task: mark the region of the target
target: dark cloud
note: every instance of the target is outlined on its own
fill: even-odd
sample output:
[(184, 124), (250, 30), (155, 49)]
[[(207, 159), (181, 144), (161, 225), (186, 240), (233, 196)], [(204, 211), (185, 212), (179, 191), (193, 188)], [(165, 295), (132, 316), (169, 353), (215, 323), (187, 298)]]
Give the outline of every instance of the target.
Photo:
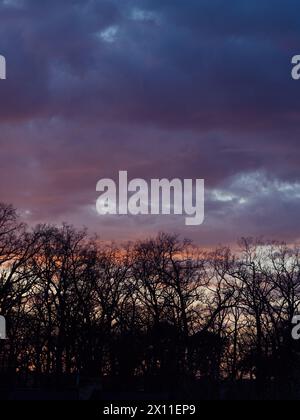
[[(104, 237), (130, 237), (163, 229), (180, 232), (206, 244), (233, 240), (243, 234), (260, 234), (297, 239), (298, 233), (296, 228), (298, 207), (297, 184), (299, 180), (299, 142), (300, 84), (291, 80), (291, 57), (300, 52), (299, 2), (294, 0), (280, 1), (190, 0), (186, 2), (179, 0), (68, 0), (64, 1), (2, 0), (0, 4), (0, 53), (6, 55), (8, 66), (8, 80), (0, 84), (0, 187), (1, 199), (12, 202), (23, 210), (29, 221), (73, 221), (104, 233)], [(120, 169), (128, 169), (131, 177), (205, 177), (208, 191), (206, 224), (197, 230), (184, 229), (176, 218), (123, 219), (104, 222), (94, 214), (95, 184), (100, 177), (114, 177)], [(236, 179), (248, 179), (250, 187), (255, 173), (266, 183), (269, 194), (262, 194), (257, 185), (251, 193), (251, 200), (242, 202), (247, 185), (237, 187)], [(233, 196), (226, 201), (222, 195)]]

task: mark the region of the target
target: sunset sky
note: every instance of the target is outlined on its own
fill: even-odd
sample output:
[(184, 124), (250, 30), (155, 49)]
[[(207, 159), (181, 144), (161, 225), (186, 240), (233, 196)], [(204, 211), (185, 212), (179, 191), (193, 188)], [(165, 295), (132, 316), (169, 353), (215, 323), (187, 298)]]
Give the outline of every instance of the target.
[[(176, 232), (206, 246), (235, 242), (242, 234), (295, 241), (299, 239), (300, 191), (300, 83), (291, 79), (291, 58), (300, 52), (300, 0), (119, 0), (0, 0), (0, 52), (7, 60), (7, 81), (0, 81), (0, 201), (13, 204), (29, 224), (44, 222), (59, 223), (65, 221), (79, 227), (87, 226), (91, 233), (98, 232), (103, 240), (123, 240), (152, 235), (159, 231)], [(186, 227), (182, 218), (177, 216), (117, 217), (102, 217), (96, 214), (96, 183), (101, 178), (115, 178), (120, 170), (127, 170), (130, 178), (204, 178), (206, 183), (206, 221), (201, 227)]]

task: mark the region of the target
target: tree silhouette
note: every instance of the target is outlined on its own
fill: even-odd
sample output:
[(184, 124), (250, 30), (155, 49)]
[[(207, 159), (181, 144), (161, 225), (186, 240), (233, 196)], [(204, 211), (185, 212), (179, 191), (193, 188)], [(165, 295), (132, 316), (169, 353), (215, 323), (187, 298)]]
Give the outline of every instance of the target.
[(10, 206), (0, 204), (0, 314), (6, 318), (9, 341), (0, 341), (0, 386), (11, 391), (20, 387), (42, 389), (53, 388), (61, 393), (70, 388), (82, 389), (86, 384), (101, 384), (102, 392), (143, 392), (160, 393), (170, 397), (225, 398), (299, 397), (300, 346), (291, 338), (292, 318), (300, 309), (300, 253), (297, 247), (281, 243), (250, 239), (241, 239), (240, 248), (234, 252), (226, 247), (207, 252), (176, 236), (161, 233), (157, 237), (122, 246), (102, 244), (97, 237), (91, 239), (87, 232), (68, 225), (58, 226), (42, 225), (30, 229), (22, 223), (16, 211)]

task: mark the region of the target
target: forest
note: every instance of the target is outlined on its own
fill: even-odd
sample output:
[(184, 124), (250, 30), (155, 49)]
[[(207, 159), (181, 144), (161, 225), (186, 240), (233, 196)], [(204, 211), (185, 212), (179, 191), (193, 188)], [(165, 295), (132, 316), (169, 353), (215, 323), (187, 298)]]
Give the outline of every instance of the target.
[(300, 398), (300, 343), (292, 338), (292, 319), (299, 312), (300, 298), (300, 248), (295, 245), (261, 239), (245, 238), (239, 240), (237, 246), (207, 250), (175, 235), (160, 232), (156, 237), (120, 245), (103, 243), (100, 238), (66, 224), (61, 226), (41, 225), (30, 228), (23, 223), (16, 210), (10, 205), (0, 204), (0, 315), (6, 318), (8, 340), (0, 341), (0, 398), (7, 397), (17, 389), (54, 390), (63, 394), (70, 389), (79, 391), (89, 386), (94, 390), (92, 398), (99, 399), (106, 395), (147, 395), (181, 399)]

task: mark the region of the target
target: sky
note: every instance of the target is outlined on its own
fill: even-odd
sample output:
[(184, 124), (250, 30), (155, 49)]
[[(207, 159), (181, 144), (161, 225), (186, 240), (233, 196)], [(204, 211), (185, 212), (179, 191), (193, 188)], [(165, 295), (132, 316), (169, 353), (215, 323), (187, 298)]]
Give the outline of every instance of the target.
[[(300, 4), (297, 0), (81, 0), (0, 0), (0, 52), (7, 60), (7, 80), (0, 82), (0, 201), (13, 204), (28, 224), (67, 222), (79, 227), (84, 226), (104, 240), (124, 241), (153, 235), (159, 231), (174, 232), (205, 246), (233, 243), (241, 236), (256, 236), (295, 242), (300, 238), (298, 223), (300, 209), (300, 83), (291, 78), (291, 58), (300, 52)], [(179, 216), (99, 216), (96, 212), (96, 184), (100, 178), (115, 178), (120, 170), (127, 170), (130, 178), (204, 178), (206, 185), (206, 208), (205, 222), (202, 226), (187, 227)]]

